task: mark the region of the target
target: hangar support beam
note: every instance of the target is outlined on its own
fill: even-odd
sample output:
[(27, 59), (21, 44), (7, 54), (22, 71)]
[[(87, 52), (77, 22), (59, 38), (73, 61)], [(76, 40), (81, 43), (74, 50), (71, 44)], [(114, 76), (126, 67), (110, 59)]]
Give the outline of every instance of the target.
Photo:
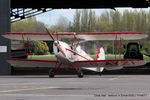
[(1, 34), (1, 33), (10, 32), (10, 0), (0, 0), (0, 75), (8, 75), (12, 72), (11, 71), (10, 65), (5, 61), (10, 57), (10, 51), (11, 45), (10, 47), (11, 41), (7, 39), (2, 37)]

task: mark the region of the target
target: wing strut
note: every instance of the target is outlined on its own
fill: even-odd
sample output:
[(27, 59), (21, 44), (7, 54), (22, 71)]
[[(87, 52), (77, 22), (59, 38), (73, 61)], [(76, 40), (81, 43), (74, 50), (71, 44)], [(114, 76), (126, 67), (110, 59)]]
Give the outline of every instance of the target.
[(74, 41), (77, 39), (77, 43), (76, 44), (74, 49), (75, 51), (78, 45), (79, 45), (80, 39), (79, 37), (79, 39), (77, 38), (76, 38), (74, 34), (74, 38), (71, 45), (71, 49), (72, 47), (73, 49)]
[(120, 46), (119, 55), (119, 59), (121, 59), (121, 46), (122, 38), (120, 36)]
[(28, 45), (28, 49), (30, 54), (30, 59), (32, 59), (32, 55), (29, 43), (29, 38), (27, 38)]
[[(26, 55), (27, 59), (28, 58), (27, 47), (26, 49), (24, 37), (22, 34), (22, 38), (23, 42)], [(29, 42), (29, 38), (27, 37), (28, 50), (29, 50), (30, 55), (30, 59), (32, 59), (32, 56), (30, 47)]]
[[(115, 59), (117, 59), (116, 55), (117, 53), (117, 36), (116, 34), (115, 41)], [(121, 49), (122, 41), (122, 37), (120, 37), (120, 41), (119, 54), (119, 59), (121, 59)]]
[(115, 58), (116, 60), (116, 56), (117, 48), (117, 36), (116, 34), (115, 41)]
[(76, 38), (74, 34), (73, 42), (72, 40), (71, 48), (73, 48), (74, 42)]
[(80, 41), (80, 38), (79, 38), (75, 48), (74, 50), (76, 50), (77, 47)]
[(23, 42), (26, 55), (26, 57), (28, 57), (27, 52), (27, 48), (26, 50), (25, 43), (24, 36), (22, 34), (22, 38)]

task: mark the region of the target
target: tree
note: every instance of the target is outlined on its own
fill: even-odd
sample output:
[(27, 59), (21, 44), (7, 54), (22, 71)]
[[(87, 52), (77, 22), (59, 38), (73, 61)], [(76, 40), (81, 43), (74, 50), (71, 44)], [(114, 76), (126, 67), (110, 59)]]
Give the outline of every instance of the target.
[[(11, 24), (11, 31), (14, 32), (45, 32), (44, 23), (37, 21), (35, 17), (31, 17), (33, 18), (24, 19), (26, 20), (19, 21), (15, 23)], [(49, 49), (46, 43), (47, 42), (39, 41), (30, 41), (29, 44), (30, 44), (30, 48), (33, 55), (34, 54), (38, 55), (47, 54), (49, 51)], [(25, 43), (26, 47), (27, 49), (28, 47), (28, 42)], [(29, 49), (28, 52), (29, 54)], [(21, 42), (22, 44), (22, 41)]]
[(146, 31), (147, 29), (146, 33), (149, 34), (148, 40), (150, 40), (150, 9), (147, 15), (147, 28)]
[(96, 16), (94, 11), (90, 10), (88, 20), (88, 32), (92, 32), (96, 31), (96, 27), (95, 29), (96, 23)]
[(97, 48), (96, 44), (94, 44), (91, 50), (91, 54), (93, 54), (93, 55), (97, 54), (98, 50), (97, 52)]
[[(137, 10), (131, 11), (125, 10), (122, 14), (118, 11), (112, 11), (114, 10), (106, 11), (100, 15), (99, 16), (95, 14), (96, 13), (92, 10), (85, 9), (83, 10), (76, 10), (73, 22), (69, 22), (68, 19), (63, 16), (60, 16), (56, 25), (54, 25), (49, 28), (51, 32), (93, 32), (107, 32), (120, 31), (118, 32), (125, 31), (130, 31), (141, 32), (146, 33), (150, 35), (150, 9), (148, 13), (144, 10)], [(45, 30), (43, 27), (45, 24), (41, 22), (37, 21), (35, 17), (31, 17), (33, 18), (26, 19), (15, 23), (12, 23), (11, 27), (11, 31), (14, 32), (45, 32)], [(149, 47), (145, 47), (149, 44), (150, 37), (148, 37), (147, 41), (143, 41), (142, 39), (142, 45), (147, 45), (143, 48), (146, 52), (150, 52), (150, 48)], [(47, 42), (48, 45), (50, 49), (49, 49), (52, 53), (52, 46), (53, 42)], [(112, 49), (111, 45), (108, 45), (108, 52), (112, 52), (113, 49)], [(70, 41), (71, 40), (67, 39), (63, 41), (70, 43)], [(104, 44), (106, 43), (111, 44), (111, 42), (105, 42)]]
[(74, 31), (76, 32), (80, 32), (81, 28), (80, 30), (81, 26), (80, 22), (81, 20), (81, 11), (80, 10), (76, 10), (74, 17), (74, 25), (73, 23), (74, 27)]
[(90, 10), (90, 11), (86, 9), (85, 9), (81, 11), (77, 10), (76, 11), (74, 18), (74, 25), (73, 23), (74, 27), (74, 31), (77, 32), (81, 32), (79, 31), (84, 32), (92, 32), (96, 31), (96, 27), (95, 29), (96, 25), (96, 16), (94, 11)]
[(110, 14), (111, 17), (113, 30), (111, 31), (121, 31), (121, 26), (120, 28), (121, 24), (121, 21), (120, 20), (121, 16), (119, 11), (117, 10), (118, 11), (113, 12), (115, 11), (111, 11)]
[[(39, 41), (30, 41), (29, 43), (30, 49), (32, 54), (37, 55), (44, 55), (48, 53), (49, 51), (49, 49), (46, 43), (47, 42)], [(27, 49), (28, 47), (27, 52), (30, 53), (29, 50), (28, 46), (28, 42), (26, 40), (25, 45)]]
[(107, 54), (113, 54), (113, 45), (110, 44), (110, 42), (107, 46)]
[(57, 30), (63, 32), (67, 32), (69, 30), (67, 30), (69, 26), (69, 22), (67, 18), (63, 16), (60, 16), (57, 23)]
[(135, 14), (136, 18), (135, 16), (135, 31), (138, 32), (142, 32), (140, 31), (141, 27), (141, 24), (140, 13), (136, 11)]
[(30, 18), (16, 22), (11, 24), (11, 32), (45, 32), (45, 30), (44, 25), (45, 27), (44, 23), (37, 21), (35, 17), (32, 17)]
[(102, 13), (101, 16), (98, 17), (98, 19), (96, 27), (96, 31), (104, 32), (108, 32), (112, 30), (112, 27), (109, 16), (109, 12), (105, 11), (107, 12)]
[(128, 12), (130, 11), (126, 10), (123, 12), (123, 14), (121, 22), (121, 31), (134, 31), (135, 29), (135, 16), (133, 12)]
[(147, 15), (145, 11), (141, 10), (140, 13), (141, 11), (141, 32), (144, 32), (145, 34), (147, 27)]
[(87, 31), (88, 27), (88, 17), (89, 19), (88, 15), (88, 11), (89, 10), (85, 9), (83, 11), (82, 9), (81, 18), (81, 32), (87, 32), (88, 30)]

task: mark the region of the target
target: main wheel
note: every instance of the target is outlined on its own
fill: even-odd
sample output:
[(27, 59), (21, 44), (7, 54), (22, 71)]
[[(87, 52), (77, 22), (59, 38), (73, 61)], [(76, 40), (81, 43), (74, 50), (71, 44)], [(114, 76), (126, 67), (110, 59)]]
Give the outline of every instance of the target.
[(54, 74), (53, 69), (50, 69), (49, 72), (49, 78), (54, 78)]
[(13, 75), (15, 71), (14, 66), (11, 66), (11, 75)]
[(79, 78), (83, 78), (84, 75), (82, 70), (80, 68), (78, 71), (78, 76)]

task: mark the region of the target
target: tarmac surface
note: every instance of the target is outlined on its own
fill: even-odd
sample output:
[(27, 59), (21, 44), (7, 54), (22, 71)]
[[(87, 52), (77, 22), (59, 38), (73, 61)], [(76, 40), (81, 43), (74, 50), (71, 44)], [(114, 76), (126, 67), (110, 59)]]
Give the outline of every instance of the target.
[(56, 75), (55, 78), (48, 78), (48, 75), (14, 75), (12, 76), (0, 76), (0, 100), (132, 100), (150, 100), (150, 75), (104, 75), (100, 76), (96, 75), (85, 75), (84, 78), (78, 78), (77, 75)]

